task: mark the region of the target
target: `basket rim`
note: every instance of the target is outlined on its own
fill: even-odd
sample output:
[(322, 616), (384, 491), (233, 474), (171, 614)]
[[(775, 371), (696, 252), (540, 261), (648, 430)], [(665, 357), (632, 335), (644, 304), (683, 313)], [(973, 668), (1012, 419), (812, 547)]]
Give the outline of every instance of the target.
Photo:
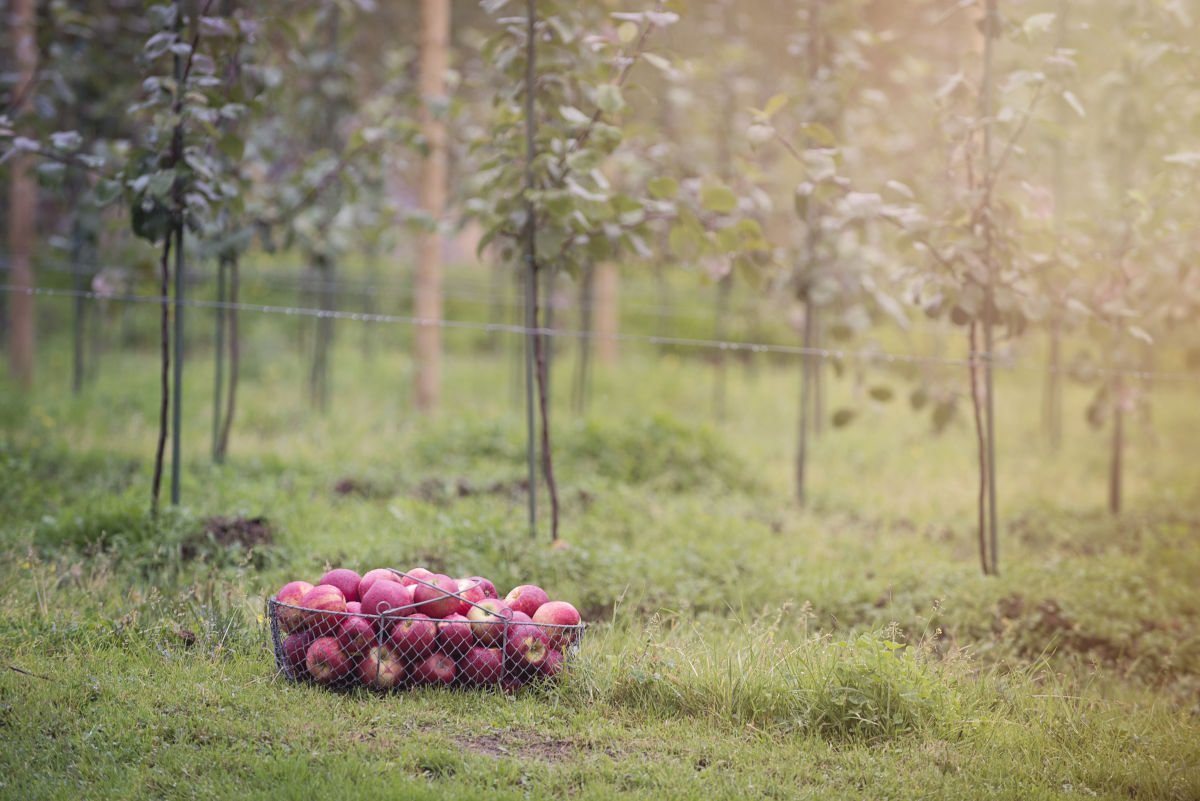
[[(343, 610), (325, 610), (291, 604), (268, 597), (267, 601), (269, 609), (285, 608), (337, 617), (359, 617), (380, 621), (429, 620), (435, 622), (446, 622), (446, 618), (433, 618), (418, 612), (414, 614), (398, 614), (398, 612), (413, 609), (417, 604), (401, 606), (383, 613), (354, 612)], [(585, 630), (589, 624), (583, 621), (577, 624), (560, 624), (530, 621), (515, 621), (510, 618), (501, 618), (493, 620), (470, 621), (472, 625), (477, 623), (492, 626), (499, 625), (508, 626), (529, 625), (567, 630)]]

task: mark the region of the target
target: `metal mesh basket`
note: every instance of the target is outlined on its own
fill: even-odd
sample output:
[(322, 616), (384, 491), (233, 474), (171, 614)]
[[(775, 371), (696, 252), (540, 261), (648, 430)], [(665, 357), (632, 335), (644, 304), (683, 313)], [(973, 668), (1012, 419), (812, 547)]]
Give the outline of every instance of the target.
[[(480, 604), (440, 589), (441, 597), (458, 596), (460, 603), (483, 611), (473, 620), (431, 618), (417, 611), (417, 603), (376, 614), (310, 609), (270, 599), (266, 602), (277, 671), (293, 681), (314, 683), (343, 691), (361, 686), (381, 691), (399, 690), (417, 686), (494, 687), (510, 692), (529, 684), (558, 680), (577, 651), (586, 624), (562, 625), (529, 622), (495, 614)], [(437, 588), (434, 584), (410, 576), (415, 581)]]

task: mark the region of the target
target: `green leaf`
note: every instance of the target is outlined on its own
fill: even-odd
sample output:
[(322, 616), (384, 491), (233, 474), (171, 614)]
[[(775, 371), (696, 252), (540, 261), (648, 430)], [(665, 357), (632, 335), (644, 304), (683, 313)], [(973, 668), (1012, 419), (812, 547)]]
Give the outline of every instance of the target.
[(911, 408), (915, 411), (919, 411), (927, 405), (929, 398), (927, 391), (923, 388), (918, 387), (911, 392), (909, 399)]
[(678, 182), (675, 178), (668, 176), (661, 176), (649, 180), (647, 183), (647, 188), (651, 195), (656, 198), (666, 200), (674, 198), (678, 192), (679, 186)]
[(589, 123), (591, 118), (580, 110), (572, 106), (563, 105), (559, 107), (559, 112), (563, 119), (570, 124), (575, 125), (585, 125)]
[(92, 188), (91, 193), (91, 199), (94, 204), (98, 206), (104, 206), (121, 196), (122, 188), (119, 182), (104, 178), (100, 178)]
[(852, 409), (847, 408), (843, 408), (835, 411), (832, 416), (831, 420), (832, 424), (835, 428), (843, 428), (853, 421), (856, 416), (856, 412)]
[(618, 39), (623, 44), (630, 44), (636, 39), (639, 33), (639, 29), (638, 25), (631, 21), (625, 21), (617, 28)]
[(799, 132), (804, 135), (808, 136), (814, 143), (821, 147), (829, 148), (836, 147), (837, 143), (836, 137), (830, 129), (819, 123), (806, 123), (800, 127)]
[(780, 93), (773, 96), (768, 100), (763, 110), (764, 116), (769, 119), (781, 110), (788, 103), (788, 97), (784, 94)]
[(625, 108), (625, 103), (623, 96), (619, 87), (613, 84), (601, 84), (596, 91), (596, 98), (597, 106), (605, 113), (611, 115), (615, 115)]
[(869, 388), (869, 394), (872, 399), (881, 402), (890, 402), (894, 397), (894, 393), (891, 387), (884, 385), (877, 385)]
[(1034, 14), (1025, 20), (1022, 27), (1026, 36), (1032, 37), (1035, 34), (1047, 32), (1055, 22), (1058, 14), (1051, 12)]
[(954, 418), (956, 414), (956, 403), (952, 400), (945, 400), (937, 404), (933, 409), (932, 418), (933, 426), (936, 433), (941, 433), (949, 424)]
[(229, 133), (219, 139), (217, 145), (218, 150), (231, 161), (236, 162), (241, 162), (245, 149), (245, 141), (240, 137), (233, 133)]
[(730, 213), (736, 209), (738, 201), (737, 195), (730, 189), (723, 185), (714, 185), (705, 188), (701, 194), (701, 206), (706, 210), (718, 213)]
[(1076, 95), (1071, 90), (1065, 90), (1062, 94), (1064, 101), (1068, 103), (1077, 114), (1082, 118), (1086, 118), (1086, 112), (1082, 104)]

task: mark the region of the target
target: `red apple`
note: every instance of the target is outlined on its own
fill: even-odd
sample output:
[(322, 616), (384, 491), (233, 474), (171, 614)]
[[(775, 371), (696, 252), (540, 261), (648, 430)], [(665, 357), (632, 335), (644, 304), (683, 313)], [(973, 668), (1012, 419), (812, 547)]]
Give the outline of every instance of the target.
[(336, 636), (344, 651), (351, 656), (358, 655), (368, 650), (376, 640), (376, 633), (370, 621), (363, 617), (351, 615), (346, 615), (340, 621)]
[(418, 683), (430, 685), (443, 684), (450, 684), (454, 680), (456, 673), (456, 666), (454, 661), (450, 656), (440, 653), (434, 653), (422, 660), (413, 670), (413, 677)]
[(468, 682), (479, 685), (486, 684), (494, 684), (500, 681), (503, 674), (503, 655), (500, 649), (475, 647), (470, 649), (461, 661), (459, 672)]
[(307, 651), (309, 646), (316, 637), (310, 629), (302, 629), (284, 638), (282, 645), (285, 663), (294, 677), (301, 671), (305, 669)]
[(397, 582), (380, 580), (375, 582), (368, 590), (362, 601), (362, 613), (369, 615), (380, 615), (384, 614), (403, 615), (412, 604), (412, 589)]
[(458, 588), (458, 594), (460, 601), (456, 613), (465, 616), (472, 607), (472, 605), (480, 602), (487, 597), (482, 587), (473, 579), (457, 579), (455, 582)]
[(561, 649), (573, 643), (578, 633), (578, 627), (581, 621), (580, 614), (572, 604), (562, 601), (551, 601), (539, 607), (533, 616), (533, 623), (542, 624), (542, 629), (549, 639), (551, 647)]
[(526, 613), (514, 610), (510, 619), (513, 623), (532, 623), (532, 618)]
[(342, 678), (348, 673), (353, 666), (353, 662), (341, 649), (336, 637), (319, 637), (310, 644), (306, 653), (306, 665), (309, 673), (320, 683), (329, 684)]
[(437, 624), (437, 649), (453, 656), (459, 656), (468, 651), (473, 644), (474, 640), (470, 623), (467, 617), (460, 614), (451, 614)]
[(362, 606), (360, 601), (348, 601), (346, 605), (347, 612), (353, 614), (360, 614), (362, 611)]
[(542, 589), (534, 585), (522, 585), (513, 588), (504, 598), (515, 611), (520, 611), (532, 616), (538, 607), (550, 600), (548, 594)]
[(399, 575), (399, 581), (407, 586), (415, 586), (420, 584), (420, 581), (431, 581), (436, 574), (422, 567), (416, 567), (406, 571), (406, 575)]
[(360, 682), (365, 685), (379, 689), (389, 689), (396, 686), (403, 680), (405, 673), (403, 661), (387, 646), (372, 646), (364, 655), (357, 668), (357, 675)]
[(345, 568), (338, 568), (329, 571), (322, 576), (319, 584), (337, 586), (342, 592), (347, 602), (360, 600), (358, 587), (361, 581), (361, 576), (353, 570)]
[(390, 641), (400, 655), (410, 662), (429, 655), (434, 649), (437, 636), (437, 627), (433, 620), (422, 614), (417, 613), (400, 619), (391, 631)]
[(500, 687), (503, 692), (511, 694), (514, 693), (526, 684), (526, 677), (523, 675), (506, 673), (501, 680)]
[(322, 635), (333, 633), (340, 618), (328, 613), (346, 612), (346, 600), (340, 589), (331, 585), (318, 585), (304, 595), (299, 605), (305, 608), (304, 617), (307, 625), (318, 629), (318, 633)]
[(513, 612), (504, 600), (496, 599), (486, 599), (477, 606), (473, 607), (467, 616), (472, 625), (472, 631), (477, 642), (484, 647), (490, 647), (501, 642), (504, 629)]
[(471, 576), (465, 579), (465, 581), (476, 582), (484, 594), (485, 598), (499, 599), (499, 595), (493, 583), (488, 579), (478, 576)]
[(510, 627), (504, 645), (505, 655), (515, 672), (533, 673), (538, 671), (548, 652), (552, 650), (549, 646), (547, 638), (540, 628), (531, 624), (517, 624)]
[(458, 592), (458, 587), (454, 580), (445, 575), (435, 575), (428, 580), (429, 584), (419, 583), (413, 586), (413, 599), (418, 611), (433, 618), (443, 618), (456, 612), (461, 602), (459, 598), (454, 594)]
[(390, 581), (396, 583), (401, 583), (400, 576), (388, 569), (378, 568), (369, 571), (363, 575), (359, 583), (358, 590), (358, 596), (360, 600), (364, 597), (371, 587), (378, 581)]
[[(292, 606), (300, 606), (300, 602), (306, 593), (313, 589), (313, 585), (304, 581), (292, 581), (279, 590), (275, 597), (275, 601)], [(302, 610), (286, 607), (277, 607), (277, 618), (286, 633), (293, 632), (304, 626), (304, 617)]]
[(564, 660), (562, 653), (558, 650), (550, 649), (541, 663), (540, 667), (540, 671), (543, 676), (547, 678), (554, 678), (562, 671)]

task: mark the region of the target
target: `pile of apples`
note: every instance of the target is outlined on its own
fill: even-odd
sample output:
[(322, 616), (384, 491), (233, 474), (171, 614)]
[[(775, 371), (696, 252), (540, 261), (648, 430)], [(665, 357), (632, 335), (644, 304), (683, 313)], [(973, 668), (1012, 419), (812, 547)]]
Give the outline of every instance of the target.
[(552, 601), (544, 590), (534, 585), (519, 585), (501, 599), (491, 581), (479, 576), (455, 579), (419, 567), (403, 572), (381, 568), (363, 574), (344, 568), (329, 570), (316, 585), (300, 580), (286, 584), (269, 604), (278, 624), (276, 651), (280, 669), (296, 680), (309, 677), (319, 683), (340, 688), (361, 685), (381, 690), (423, 685), (457, 685), (496, 686), (509, 692), (537, 680), (553, 679), (560, 674), (568, 648), (576, 642), (583, 629), (579, 612), (567, 601)]

